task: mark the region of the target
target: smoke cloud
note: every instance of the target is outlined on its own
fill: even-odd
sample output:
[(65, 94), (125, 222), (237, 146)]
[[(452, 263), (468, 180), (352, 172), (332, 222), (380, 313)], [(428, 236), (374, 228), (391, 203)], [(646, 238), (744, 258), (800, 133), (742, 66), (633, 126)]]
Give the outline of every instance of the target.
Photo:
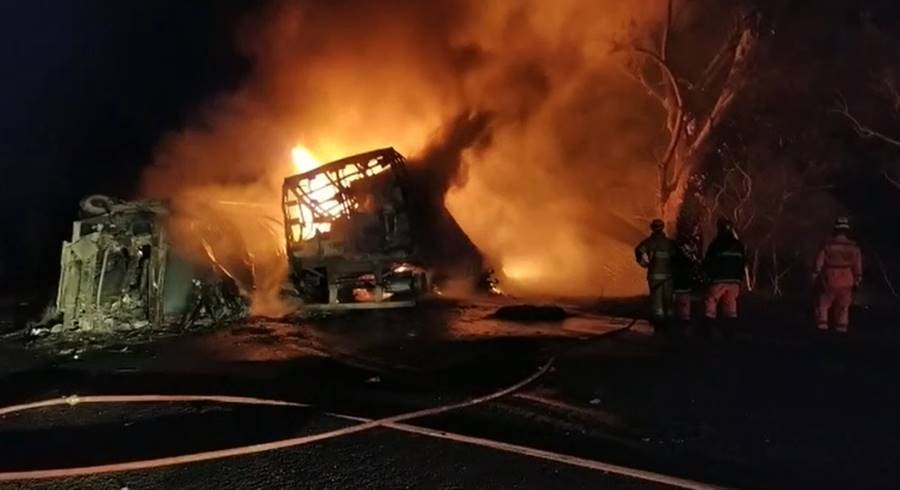
[[(143, 189), (147, 196), (169, 198), (175, 202), (252, 200), (263, 215), (280, 220), (280, 187), (282, 178), (295, 172), (290, 157), (291, 148), (302, 144), (321, 162), (389, 145), (411, 158), (411, 165), (441, 165), (433, 174), (442, 178), (446, 205), (466, 233), (505, 277), (504, 287), (517, 293), (593, 296), (637, 293), (642, 285), (641, 271), (633, 266), (630, 250), (641, 231), (630, 224), (653, 213), (655, 174), (651, 153), (661, 134), (659, 110), (622, 71), (622, 62), (611, 55), (611, 41), (656, 27), (663, 7), (659, 1), (578, 0), (502, 2), (453, 1), (344, 0), (332, 2), (273, 2), (239, 28), (238, 46), (253, 62), (252, 74), (241, 88), (210, 101), (186, 128), (162, 138), (155, 164), (146, 171)], [(260, 233), (242, 225), (236, 216), (237, 227), (258, 241)], [(453, 127), (472, 120), (462, 133)]]

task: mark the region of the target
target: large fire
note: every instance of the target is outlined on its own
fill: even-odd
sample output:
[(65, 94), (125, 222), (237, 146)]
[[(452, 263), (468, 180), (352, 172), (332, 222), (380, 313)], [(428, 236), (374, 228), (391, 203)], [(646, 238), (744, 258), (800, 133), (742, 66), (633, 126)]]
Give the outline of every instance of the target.
[[(328, 179), (326, 175), (319, 175), (309, 181), (303, 183), (304, 191), (308, 193), (318, 202), (325, 213), (335, 216), (340, 214), (341, 210), (338, 202), (334, 199), (338, 190)], [(296, 173), (301, 174), (318, 168), (321, 164), (305, 147), (299, 145), (290, 150)], [(318, 233), (328, 233), (331, 229), (331, 223), (315, 223), (310, 227), (302, 228), (297, 224), (292, 231), (295, 239), (311, 239)], [(289, 218), (302, 219), (303, 223), (313, 223), (313, 209), (309, 206), (299, 202), (295, 202), (288, 208)]]
[[(284, 252), (284, 244), (245, 220), (280, 221), (281, 179), (311, 170), (321, 163), (377, 148), (392, 146), (410, 159), (410, 165), (432, 165), (429, 150), (455, 147), (461, 151), (442, 178), (448, 179), (447, 207), (473, 241), (505, 277), (504, 289), (519, 294), (616, 295), (636, 293), (643, 286), (639, 270), (633, 266), (630, 249), (640, 233), (630, 224), (653, 213), (655, 179), (648, 155), (659, 132), (657, 107), (621, 71), (621, 61), (612, 57), (609, 42), (657, 25), (664, 1), (581, 0), (504, 2), (449, 0), (423, 2), (350, 0), (345, 2), (284, 2), (259, 15), (252, 28), (241, 30), (241, 50), (254, 60), (254, 73), (239, 90), (213, 101), (201, 124), (165, 138), (144, 182), (145, 193), (186, 203), (191, 199), (250, 202), (256, 207), (237, 209), (232, 216), (245, 241), (256, 241), (256, 261)], [(479, 144), (467, 146), (443, 130), (454, 121), (476, 111), (489, 119)], [(329, 203), (335, 189), (326, 181), (311, 181), (309, 190), (323, 203)], [(273, 285), (287, 273), (275, 258), (268, 269)], [(328, 229), (324, 226), (301, 231), (306, 236)]]
[(291, 149), (291, 156), (294, 167), (295, 173), (300, 174), (305, 173), (317, 168), (322, 164), (316, 158), (308, 149), (301, 145), (298, 145)]
[[(285, 203), (287, 216), (290, 223), (293, 241), (312, 239), (318, 234), (331, 232), (331, 220), (347, 214), (359, 205), (355, 202), (339, 199), (340, 188), (335, 183), (339, 182), (346, 186), (357, 180), (379, 174), (389, 168), (388, 163), (373, 159), (363, 165), (357, 162), (342, 164), (340, 168), (333, 169), (300, 180), (293, 196)], [(302, 144), (292, 148), (291, 155), (298, 174), (305, 174), (320, 167), (321, 163)]]

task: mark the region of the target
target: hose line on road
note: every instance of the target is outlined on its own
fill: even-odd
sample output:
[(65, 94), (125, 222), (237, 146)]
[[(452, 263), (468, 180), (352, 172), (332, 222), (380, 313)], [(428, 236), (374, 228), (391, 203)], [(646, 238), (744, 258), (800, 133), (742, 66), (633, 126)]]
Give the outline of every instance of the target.
[[(440, 414), (485, 403), (512, 394), (533, 382), (549, 371), (558, 356), (553, 355), (532, 375), (502, 390), (464, 401), (373, 420), (349, 415), (330, 413), (325, 415), (359, 423), (355, 425), (322, 433), (232, 448), (144, 460), (91, 466), (23, 471), (0, 472), (0, 481), (15, 481), (86, 476), (105, 473), (140, 470), (212, 460), (298, 446), (381, 427), (479, 446), (652, 482), (690, 489), (709, 489), (722, 488), (704, 483), (656, 473), (498, 441), (431, 429), (402, 423), (413, 419)], [(236, 396), (206, 395), (100, 395), (74, 396), (58, 398), (0, 408), (0, 416), (36, 409), (63, 405), (128, 403), (195, 402), (311, 408), (311, 404), (278, 400)], [(605, 333), (604, 336), (630, 329), (636, 322), (632, 321), (627, 326)]]
[(161, 402), (214, 402), (228, 404), (263, 405), (274, 406), (286, 406), (304, 408), (310, 408), (310, 404), (278, 400), (236, 396), (208, 395), (90, 395), (86, 396), (72, 395), (65, 397), (52, 399), (0, 408), (0, 416), (34, 409), (65, 405), (74, 406), (80, 404), (144, 403)]
[[(696, 481), (589, 459), (495, 440), (477, 437), (401, 423), (386, 423), (384, 427), (415, 434), (460, 442), (536, 458), (609, 473), (680, 488), (699, 490), (726, 490), (726, 488)], [(339, 414), (328, 414), (334, 417), (363, 422), (369, 419)]]
[[(82, 467), (4, 472), (0, 473), (0, 481), (28, 480), (84, 476), (105, 473), (156, 468), (251, 454), (303, 445), (323, 440), (360, 432), (378, 427), (422, 417), (435, 415), (480, 404), (505, 396), (518, 390), (544, 375), (556, 359), (553, 355), (536, 372), (519, 382), (502, 390), (461, 402), (406, 413), (370, 421), (339, 429), (310, 435), (225, 449), (144, 460)], [(0, 415), (8, 414), (36, 408), (63, 405), (74, 405), (82, 403), (111, 403), (185, 401), (197, 401), (206, 400), (224, 403), (252, 403), (260, 405), (287, 405), (291, 403), (274, 400), (256, 399), (233, 397), (194, 395), (190, 396), (150, 395), (118, 396), (73, 396), (31, 403), (0, 409)], [(310, 405), (297, 404), (306, 407)]]

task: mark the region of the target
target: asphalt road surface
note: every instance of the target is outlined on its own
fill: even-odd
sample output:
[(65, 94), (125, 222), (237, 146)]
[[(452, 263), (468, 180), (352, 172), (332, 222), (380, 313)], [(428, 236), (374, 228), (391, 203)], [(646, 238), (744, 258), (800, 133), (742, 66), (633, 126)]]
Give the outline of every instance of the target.
[[(630, 319), (604, 316), (585, 306), (569, 305), (576, 316), (562, 322), (508, 322), (490, 317), (498, 302), (442, 302), (407, 311), (366, 312), (289, 323), (260, 320), (206, 332), (181, 335), (139, 343), (114, 341), (73, 347), (69, 343), (37, 350), (10, 339), (0, 345), (0, 404), (6, 405), (74, 394), (207, 394), (252, 396), (308, 403), (309, 408), (241, 406), (202, 402), (61, 406), (0, 416), (0, 472), (108, 464), (215, 450), (325, 432), (356, 423), (327, 415), (337, 413), (372, 419), (453, 403), (490, 393), (526, 378), (553, 356), (557, 356), (550, 372), (514, 394), (484, 404), (408, 422), (415, 425), (719, 485), (746, 488), (848, 487), (890, 489), (897, 480), (898, 422), (892, 415), (900, 405), (896, 391), (883, 389), (898, 374), (896, 345), (879, 340), (848, 351), (802, 333), (787, 336), (760, 330), (732, 342), (686, 339), (674, 342), (652, 337), (645, 322), (608, 336), (632, 323)], [(470, 444), (381, 427), (300, 446), (185, 465), (62, 479), (9, 483), (8, 488), (654, 488), (657, 483)], [(834, 398), (836, 390), (853, 398)]]
[[(368, 432), (336, 438), (312, 445), (182, 466), (8, 486), (14, 488), (209, 488), (232, 489), (267, 488), (654, 488), (638, 481), (508, 453), (384, 429), (375, 429)], [(208, 409), (195, 407), (174, 412), (169, 408), (144, 409), (138, 418), (142, 420), (125, 427), (120, 421), (134, 419), (136, 415), (107, 410), (106, 417), (90, 417), (98, 423), (53, 433), (31, 430), (5, 435), (8, 444), (18, 444), (21, 451), (38, 451), (36, 443), (22, 443), (23, 438), (38, 439), (60, 446), (38, 458), (14, 457), (5, 461), (3, 467), (14, 465), (18, 468), (40, 467), (65, 461), (69, 464), (92, 464), (124, 459), (146, 458), (266, 440), (280, 437), (321, 432), (348, 425), (320, 415), (289, 413), (268, 413), (271, 409), (230, 410), (216, 409), (212, 416)]]

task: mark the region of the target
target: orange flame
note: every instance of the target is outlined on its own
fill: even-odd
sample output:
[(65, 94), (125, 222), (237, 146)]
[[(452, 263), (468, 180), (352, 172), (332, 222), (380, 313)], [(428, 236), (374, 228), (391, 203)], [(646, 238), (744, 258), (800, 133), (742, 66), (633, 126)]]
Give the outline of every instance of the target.
[[(143, 184), (147, 194), (156, 197), (202, 196), (211, 199), (257, 202), (266, 214), (281, 220), (281, 182), (285, 176), (314, 169), (321, 163), (390, 145), (413, 161), (449, 121), (472, 110), (492, 114), (491, 135), (483, 146), (465, 151), (457, 185), (446, 196), (447, 207), (473, 241), (507, 278), (503, 288), (521, 294), (630, 294), (644, 289), (642, 275), (630, 256), (635, 233), (627, 223), (655, 208), (655, 169), (647, 155), (661, 133), (659, 108), (622, 71), (622, 61), (612, 56), (610, 42), (658, 28), (665, 1), (580, 0), (501, 2), (454, 0), (415, 2), (348, 0), (336, 7), (333, 2), (281, 2), (241, 33), (242, 51), (253, 58), (255, 71), (240, 89), (216, 100), (199, 125), (164, 139)], [(243, 222), (247, 218), (235, 216), (236, 226), (250, 243), (271, 240)], [(312, 181), (308, 189), (322, 203), (335, 197), (328, 183)], [(303, 231), (305, 237), (328, 229), (324, 226)], [(264, 248), (284, 250), (283, 240)]]
[[(299, 181), (299, 190), (303, 198), (299, 194), (285, 203), (289, 221), (298, 223), (290, 225), (294, 241), (312, 239), (318, 234), (328, 233), (331, 229), (331, 220), (347, 214), (357, 205), (344, 200), (339, 199), (340, 190), (333, 179), (346, 186), (357, 180), (379, 174), (390, 167), (385, 163), (373, 158), (363, 170), (354, 163), (348, 163), (342, 168), (337, 169), (328, 175), (321, 173)], [(311, 152), (300, 144), (292, 149), (292, 160), (301, 175), (322, 166)]]
[(301, 145), (296, 145), (291, 151), (291, 157), (297, 174), (301, 174), (318, 168), (321, 164), (308, 149)]
[[(330, 210), (334, 213), (340, 213), (339, 205), (334, 199), (339, 190), (330, 183), (326, 175), (320, 175), (303, 183), (304, 191), (309, 193), (316, 202), (320, 203), (322, 208)], [(331, 229), (331, 223), (314, 223), (313, 212), (309, 207), (298, 202), (288, 208), (290, 218), (300, 218), (303, 223), (313, 223), (313, 225), (294, 230), (295, 238), (298, 233), (303, 240), (312, 239), (318, 233), (328, 233)], [(297, 145), (291, 151), (292, 160), (297, 173), (302, 174), (318, 168), (321, 164), (310, 151), (301, 145)]]

